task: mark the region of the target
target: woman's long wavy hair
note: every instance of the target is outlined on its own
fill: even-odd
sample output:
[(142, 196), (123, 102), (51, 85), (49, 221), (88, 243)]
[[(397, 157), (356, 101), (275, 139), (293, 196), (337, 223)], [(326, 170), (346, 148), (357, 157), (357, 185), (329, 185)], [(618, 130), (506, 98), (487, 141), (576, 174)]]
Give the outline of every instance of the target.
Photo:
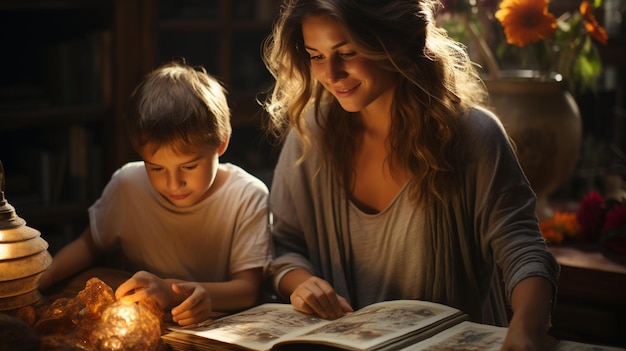
[[(263, 104), (270, 117), (270, 130), (282, 136), (290, 128), (295, 129), (304, 146), (303, 159), (313, 146), (319, 147), (334, 169), (339, 181), (347, 188), (354, 176), (352, 165), (356, 147), (363, 128), (357, 114), (346, 112), (329, 92), (312, 76), (309, 55), (304, 49), (302, 30), (302, 20), (309, 15), (329, 15), (345, 28), (350, 42), (362, 56), (398, 76), (394, 99), (391, 109), (392, 121), (388, 141), (392, 148), (387, 161), (392, 169), (410, 170), (409, 192), (416, 203), (427, 205), (445, 198), (452, 191), (451, 184), (456, 168), (455, 152), (458, 136), (458, 120), (470, 106), (484, 104), (487, 95), (464, 46), (451, 40), (444, 31), (436, 26), (434, 16), (440, 4), (438, 0), (402, 0), (390, 1), (368, 0), (286, 0), (271, 35), (265, 41), (263, 51), (265, 64), (276, 79), (274, 87)], [(305, 112), (311, 108), (315, 111), (316, 121), (321, 130), (318, 141), (311, 140), (304, 118)]]

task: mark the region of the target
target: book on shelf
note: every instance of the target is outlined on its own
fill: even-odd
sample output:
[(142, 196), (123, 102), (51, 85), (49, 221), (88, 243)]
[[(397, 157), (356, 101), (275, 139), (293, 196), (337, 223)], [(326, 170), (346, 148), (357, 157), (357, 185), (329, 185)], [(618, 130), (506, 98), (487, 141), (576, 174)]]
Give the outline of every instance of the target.
[(71, 189), (71, 195), (73, 200), (84, 201), (87, 199), (87, 182), (89, 175), (89, 160), (90, 140), (92, 139), (89, 129), (82, 125), (76, 124), (68, 127), (69, 145), (69, 170)]
[(42, 72), (42, 90), (46, 93), (50, 104), (63, 106), (72, 105), (97, 104), (108, 107), (111, 105), (112, 83), (111, 79), (112, 73), (112, 32), (108, 30), (96, 30), (91, 32), (79, 33), (74, 37), (63, 39), (43, 46), (41, 50)]
[[(161, 339), (173, 350), (232, 350), (236, 351), (311, 350), (327, 349), (360, 351), (383, 350), (413, 351), (420, 350), (479, 350), (483, 351), (500, 350), (506, 336), (507, 328), (487, 325), (468, 321), (468, 316), (460, 310), (441, 304), (417, 300), (395, 300), (372, 304), (336, 320), (327, 320), (295, 311), (290, 304), (266, 303), (241, 312), (188, 327), (171, 326)], [(616, 351), (625, 349), (560, 340), (550, 338), (546, 349), (554, 351)]]
[(41, 190), (42, 204), (45, 205), (56, 203), (60, 200), (65, 180), (67, 168), (67, 160), (68, 154), (67, 150), (41, 150)]

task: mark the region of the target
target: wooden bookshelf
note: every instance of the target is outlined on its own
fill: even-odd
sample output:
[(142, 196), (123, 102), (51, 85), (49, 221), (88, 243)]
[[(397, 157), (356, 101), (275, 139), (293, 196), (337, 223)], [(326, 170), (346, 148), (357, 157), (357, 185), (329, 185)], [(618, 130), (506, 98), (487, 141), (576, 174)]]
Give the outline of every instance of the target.
[(158, 0), (158, 37), (156, 59), (161, 63), (183, 57), (188, 63), (205, 67), (209, 73), (218, 78), (227, 88), (233, 115), (232, 123), (235, 127), (255, 125), (261, 116), (261, 110), (256, 100), (256, 96), (259, 92), (269, 89), (272, 83), (272, 78), (261, 60), (261, 43), (271, 31), (271, 24), (278, 12), (280, 4), (280, 0), (228, 0), (206, 1), (182, 0)]
[(175, 59), (184, 58), (189, 64), (202, 66), (211, 74), (223, 83), (227, 90), (232, 116), (233, 133), (228, 149), (221, 160), (238, 164), (268, 182), (267, 176), (275, 163), (277, 149), (262, 131), (263, 119), (266, 117), (257, 101), (257, 95), (272, 87), (273, 79), (261, 59), (261, 46), (264, 39), (270, 34), (272, 23), (280, 9), (281, 0), (222, 0), (208, 1), (186, 0), (156, 0), (157, 14), (157, 32), (155, 62), (164, 63)]
[(142, 77), (154, 65), (149, 56), (131, 54), (143, 47), (153, 51), (154, 33), (134, 29), (135, 25), (143, 28), (148, 20), (152, 2), (145, 0), (62, 0), (56, 1), (34, 0), (3, 0), (0, 4), (0, 33), (3, 45), (3, 54), (0, 59), (4, 68), (0, 74), (0, 159), (3, 163), (6, 175), (5, 197), (16, 209), (17, 214), (26, 220), (28, 225), (41, 231), (43, 236), (50, 244), (50, 251), (54, 252), (83, 229), (87, 222), (87, 208), (99, 195), (114, 170), (134, 156), (126, 143), (122, 121), (129, 94)]
[(220, 0), (212, 1), (178, 0), (4, 0), (0, 2), (0, 34), (3, 44), (2, 66), (6, 68), (0, 74), (0, 155), (6, 172), (6, 197), (30, 226), (42, 231), (42, 236), (54, 244), (50, 251), (56, 251), (62, 243), (79, 234), (87, 220), (87, 209), (98, 197), (114, 171), (126, 162), (138, 159), (127, 138), (123, 121), (130, 94), (147, 73), (164, 62), (183, 57), (191, 64), (203, 66), (226, 86), (232, 113), (233, 134), (229, 148), (222, 160), (238, 164), (249, 170), (270, 174), (277, 152), (264, 138), (261, 128), (262, 113), (255, 96), (271, 86), (272, 79), (261, 60), (261, 42), (270, 32), (271, 24), (279, 9), (279, 0)]

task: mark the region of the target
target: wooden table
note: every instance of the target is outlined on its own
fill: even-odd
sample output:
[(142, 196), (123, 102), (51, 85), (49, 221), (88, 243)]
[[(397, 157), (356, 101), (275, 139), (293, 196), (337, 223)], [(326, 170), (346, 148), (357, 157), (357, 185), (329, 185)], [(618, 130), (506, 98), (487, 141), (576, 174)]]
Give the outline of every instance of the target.
[(607, 345), (626, 346), (626, 256), (609, 253), (603, 248), (597, 245), (580, 245), (576, 246), (552, 246), (551, 250), (555, 255), (561, 267), (561, 271), (558, 286), (557, 302), (553, 316), (553, 327), (550, 333), (557, 338)]
[[(553, 317), (553, 327), (549, 333), (557, 338), (596, 344), (619, 346), (626, 347), (626, 256), (613, 256), (607, 254), (597, 247), (569, 246), (554, 246), (550, 248), (561, 266), (561, 272), (557, 302)], [(60, 297), (72, 297), (85, 287), (86, 281), (92, 277), (98, 277), (114, 289), (130, 276), (130, 273), (108, 268), (92, 268), (56, 286), (56, 290), (44, 296), (48, 300)]]

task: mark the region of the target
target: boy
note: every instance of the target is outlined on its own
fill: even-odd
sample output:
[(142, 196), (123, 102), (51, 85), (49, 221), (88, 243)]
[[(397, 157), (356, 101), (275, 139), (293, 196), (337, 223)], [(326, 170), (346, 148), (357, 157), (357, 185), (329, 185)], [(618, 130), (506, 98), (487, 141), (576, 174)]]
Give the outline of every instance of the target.
[(212, 311), (234, 311), (254, 306), (259, 295), (264, 266), (270, 261), (270, 240), (267, 223), (267, 187), (258, 179), (232, 164), (220, 163), (218, 159), (226, 150), (231, 132), (230, 113), (223, 87), (203, 69), (199, 70), (180, 63), (169, 63), (150, 73), (132, 94), (127, 118), (128, 132), (133, 146), (144, 161), (127, 163), (114, 174), (100, 197), (89, 209), (90, 224), (78, 238), (59, 251), (50, 267), (41, 277), (40, 285), (42, 289), (91, 265), (101, 254), (118, 246), (136, 273), (116, 290), (116, 298), (134, 302), (150, 296), (164, 308), (171, 308), (172, 320), (180, 325), (190, 325), (207, 319)]

